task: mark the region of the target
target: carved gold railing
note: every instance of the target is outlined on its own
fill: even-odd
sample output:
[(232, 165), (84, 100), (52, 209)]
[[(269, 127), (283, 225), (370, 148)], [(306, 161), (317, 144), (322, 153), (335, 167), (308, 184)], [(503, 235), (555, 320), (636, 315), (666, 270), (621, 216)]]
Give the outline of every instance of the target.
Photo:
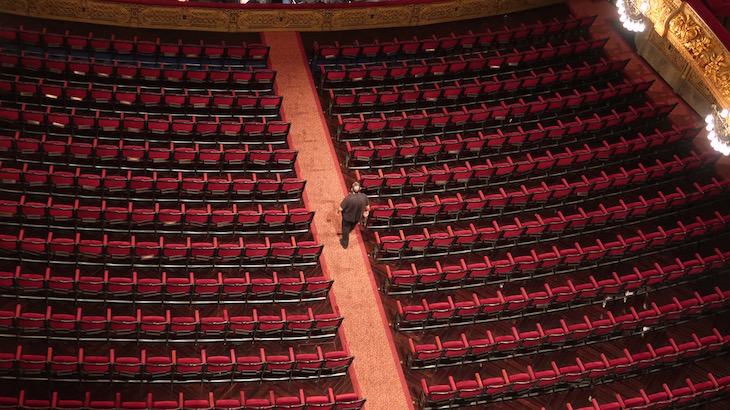
[(270, 5), (249, 4), (245, 5), (205, 3), (180, 3), (151, 0), (127, 1), (81, 0), (0, 0), (0, 13), (5, 13), (52, 19), (131, 27), (228, 32), (279, 31), (326, 31), (392, 27), (416, 26), (504, 14), (562, 2), (558, 0), (404, 0), (379, 3), (330, 4)]
[[(685, 73), (685, 77), (711, 100), (714, 99), (721, 107), (730, 107), (730, 54), (728, 50), (730, 36), (706, 7), (696, 0), (685, 1), (677, 0), (648, 0), (651, 5), (646, 15), (653, 25), (654, 33), (650, 33), (650, 40), (661, 48), (668, 42), (673, 46), (692, 72)], [(677, 65), (676, 58), (670, 59)]]

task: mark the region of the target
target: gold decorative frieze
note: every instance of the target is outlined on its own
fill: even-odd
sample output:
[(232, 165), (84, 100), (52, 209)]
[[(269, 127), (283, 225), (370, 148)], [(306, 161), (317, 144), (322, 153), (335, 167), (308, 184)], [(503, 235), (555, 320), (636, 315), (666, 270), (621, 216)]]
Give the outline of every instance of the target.
[[(704, 87), (696, 87), (702, 94), (707, 94), (708, 90), (714, 100), (724, 107), (730, 107), (730, 54), (726, 47), (691, 6), (691, 3), (683, 3), (678, 0), (650, 0), (650, 9), (646, 16), (652, 21), (656, 34), (663, 36), (666, 40), (687, 63), (693, 72), (684, 76), (696, 85), (703, 84)], [(652, 39), (655, 44), (661, 42)], [(673, 55), (666, 51), (664, 55)]]
[(24, 12), (29, 9), (28, 0), (0, 0), (0, 10), (4, 11), (8, 13), (17, 14), (25, 14)]
[(497, 15), (558, 3), (563, 0), (445, 0), (437, 2), (388, 5), (387, 3), (361, 3), (347, 7), (330, 7), (326, 4), (299, 7), (295, 5), (288, 7), (250, 7), (234, 5), (227, 7), (204, 7), (201, 3), (164, 6), (157, 4), (131, 3), (119, 3), (101, 0), (0, 0), (0, 13), (70, 21), (75, 21), (119, 26), (164, 29), (177, 29), (228, 32), (283, 31), (326, 31), (415, 26)]

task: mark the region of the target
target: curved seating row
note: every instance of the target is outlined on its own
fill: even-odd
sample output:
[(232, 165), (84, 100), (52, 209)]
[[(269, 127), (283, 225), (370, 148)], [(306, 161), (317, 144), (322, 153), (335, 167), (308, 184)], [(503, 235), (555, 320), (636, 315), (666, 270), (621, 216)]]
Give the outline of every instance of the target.
[(21, 130), (23, 138), (29, 134), (60, 134), (65, 137), (97, 138), (119, 142), (119, 140), (139, 142), (188, 144), (193, 143), (205, 144), (268, 145), (286, 144), (290, 123), (279, 121), (256, 121), (230, 120), (209, 117), (174, 118), (170, 116), (159, 117), (141, 116), (128, 116), (121, 113), (117, 116), (83, 113), (74, 110), (70, 113), (58, 111), (37, 111), (26, 109), (0, 107), (0, 128), (12, 130)]
[(287, 410), (292, 409), (305, 410), (357, 410), (363, 407), (365, 399), (359, 397), (357, 393), (343, 393), (335, 394), (331, 388), (323, 395), (305, 395), (301, 388), (296, 396), (277, 396), (271, 389), (268, 396), (264, 397), (248, 396), (242, 391), (230, 393), (228, 398), (216, 397), (211, 391), (206, 399), (192, 399), (182, 393), (175, 399), (167, 400), (149, 393), (146, 397), (134, 394), (126, 394), (116, 393), (112, 400), (100, 399), (98, 393), (86, 391), (83, 399), (73, 398), (65, 392), (54, 391), (42, 396), (34, 390), (31, 394), (34, 398), (26, 397), (25, 389), (10, 396), (0, 396), (0, 408), (43, 409), (47, 408), (70, 409), (136, 409), (140, 410), (187, 409), (205, 410), (212, 409), (271, 410)]
[(162, 64), (144, 64), (113, 60), (107, 60), (63, 58), (47, 54), (37, 55), (22, 52), (16, 53), (6, 48), (0, 48), (0, 66), (5, 74), (10, 74), (78, 82), (92, 82), (102, 84), (118, 84), (178, 87), (184, 85), (191, 88), (201, 88), (206, 87), (215, 88), (272, 91), (277, 71), (262, 68), (250, 69), (233, 69), (227, 66), (198, 66), (186, 64), (169, 66)]
[(16, 78), (16, 81), (0, 80), (0, 96), (3, 100), (18, 103), (36, 104), (55, 109), (72, 108), (119, 112), (132, 114), (153, 113), (172, 113), (193, 115), (251, 117), (278, 117), (283, 97), (276, 95), (261, 95), (256, 91), (247, 94), (231, 92), (226, 93), (210, 92), (205, 93), (187, 92), (180, 93), (166, 92), (164, 88), (159, 92), (144, 90), (139, 87), (135, 90), (131, 89), (121, 89), (116, 86), (109, 88), (91, 85), (87, 87), (79, 87), (60, 85), (37, 84)]
[[(457, 302), (428, 302), (424, 299), (420, 305), (403, 305), (397, 300), (398, 311), (394, 320), (394, 327), (400, 331), (414, 331), (420, 329), (431, 329), (467, 325), (475, 323), (491, 322), (508, 318), (515, 318), (543, 313), (546, 309), (542, 303), (552, 300), (555, 295), (551, 296), (548, 292), (538, 291), (533, 295), (541, 298), (536, 300), (526, 299), (524, 294), (509, 295), (509, 301), (499, 290), (497, 296), (489, 298), (480, 298), (474, 294), (471, 300), (465, 300)], [(701, 304), (710, 305), (725, 305), (730, 297), (730, 292), (722, 292), (717, 286), (714, 293), (706, 295), (707, 301), (698, 295)], [(594, 288), (594, 283), (584, 283), (588, 292), (599, 292), (601, 288)], [(610, 279), (608, 284), (602, 286), (611, 286)], [(576, 295), (581, 293), (577, 290)]]
[[(570, 280), (564, 285), (554, 287), (544, 284), (546, 292), (536, 292), (531, 295), (537, 299), (532, 302), (539, 305), (557, 302), (570, 302), (574, 299), (591, 298), (602, 296), (612, 297), (626, 291), (636, 293), (649, 286), (654, 290), (690, 281), (713, 271), (723, 269), (725, 264), (730, 262), (730, 251), (725, 254), (715, 247), (715, 253), (705, 257), (695, 254), (695, 258), (682, 261), (676, 258), (675, 263), (661, 266), (656, 262), (652, 268), (640, 270), (634, 266), (633, 272), (619, 276), (614, 271), (611, 278), (597, 280), (591, 275), (586, 282), (575, 284)], [(385, 291), (388, 295), (402, 295), (474, 287), (499, 279), (491, 277), (493, 271), (503, 265), (495, 265), (485, 256), (485, 264), (473, 263), (468, 265), (461, 259), (461, 264), (441, 266), (439, 261), (435, 261), (435, 267), (418, 268), (412, 263), (409, 269), (392, 269), (386, 265), (387, 281)], [(524, 263), (525, 270), (519, 272), (520, 276), (526, 275), (533, 270), (529, 263)], [(530, 256), (537, 266), (539, 258), (533, 249)], [(517, 263), (509, 252), (506, 261), (513, 264)], [(512, 282), (526, 279), (517, 276)]]
[[(453, 324), (458, 326), (463, 319), (471, 315), (488, 316), (499, 316), (503, 319), (561, 311), (601, 303), (605, 306), (609, 302), (622, 299), (626, 300), (628, 296), (648, 292), (642, 285), (649, 283), (651, 278), (643, 278), (633, 273), (619, 277), (614, 271), (613, 278), (598, 281), (592, 276), (586, 281), (575, 285), (570, 281), (565, 285), (552, 288), (546, 282), (543, 290), (528, 293), (523, 286), (518, 293), (504, 294), (499, 289), (495, 297), (481, 298), (476, 294), (472, 294), (470, 300), (455, 301), (448, 295), (446, 301), (429, 302), (422, 298), (421, 305), (410, 305), (404, 306), (397, 300), (398, 312), (402, 314), (399, 319), (410, 322), (425, 322), (424, 327), (436, 327), (445, 324), (449, 326)], [(708, 300), (702, 299), (703, 303), (716, 302), (724, 305), (723, 301), (717, 302), (717, 297), (724, 298), (720, 294), (708, 296)], [(677, 283), (660, 283), (659, 289), (666, 288)], [(630, 306), (631, 313), (638, 317), (634, 308)], [(413, 330), (414, 323), (405, 324)], [(647, 314), (653, 314), (658, 312), (643, 312)], [(644, 324), (651, 324), (648, 319)]]
[(128, 202), (125, 206), (113, 206), (102, 200), (96, 205), (80, 204), (79, 200), (74, 200), (72, 204), (51, 197), (44, 201), (29, 200), (24, 196), (17, 200), (0, 200), (0, 217), (6, 225), (35, 228), (71, 229), (75, 231), (95, 231), (111, 233), (123, 232), (140, 234), (144, 233), (200, 235), (218, 234), (249, 235), (299, 234), (308, 233), (315, 213), (304, 208), (289, 208), (285, 203), (281, 209), (258, 205), (254, 208), (238, 207), (235, 203), (230, 207), (213, 209), (210, 204), (198, 207), (182, 204), (171, 207), (160, 207), (160, 203), (150, 204)]
[(217, 146), (224, 145), (279, 146), (288, 144), (287, 139), (290, 123), (278, 121), (227, 121), (214, 118), (210, 120), (193, 117), (189, 119), (174, 118), (127, 117), (91, 117), (73, 113), (27, 111), (10, 108), (0, 108), (0, 126), (8, 133), (15, 132), (18, 138), (32, 137), (41, 140), (47, 135), (57, 138), (66, 139), (70, 136), (79, 141), (86, 140), (92, 144), (96, 141), (118, 145), (122, 140), (126, 143), (139, 143), (144, 145), (167, 146), (171, 143), (181, 146), (188, 146), (197, 144), (201, 146)]
[[(569, 348), (622, 338), (634, 334), (643, 335), (648, 332), (677, 324), (699, 319), (708, 315), (724, 311), (724, 307), (705, 310), (697, 307), (689, 309), (697, 300), (692, 298), (681, 301), (676, 299), (670, 304), (658, 306), (653, 301), (650, 308), (621, 315), (615, 315), (608, 310), (606, 319), (592, 319), (585, 315), (578, 321), (567, 322), (562, 318), (559, 325), (550, 327), (537, 322), (534, 330), (520, 331), (513, 326), (507, 334), (494, 334), (488, 329), (484, 338), (481, 333), (475, 337), (467, 337), (464, 333), (443, 341), (436, 335), (433, 342), (416, 344), (410, 337), (406, 360), (407, 366), (411, 369), (426, 369), (501, 360), (540, 353), (562, 351)], [(705, 341), (727, 341), (727, 336), (723, 337), (717, 329), (713, 329), (713, 334), (705, 337)], [(693, 334), (693, 339), (698, 346), (703, 344)]]
[(186, 42), (180, 39), (176, 42), (161, 42), (159, 38), (152, 40), (148, 40), (135, 36), (130, 39), (118, 38), (113, 34), (109, 37), (95, 35), (91, 32), (85, 35), (79, 35), (67, 30), (63, 33), (55, 31), (46, 27), (40, 30), (28, 29), (21, 25), (17, 28), (11, 27), (3, 27), (0, 31), (0, 42), (16, 42), (22, 45), (52, 50), (56, 49), (76, 52), (81, 51), (88, 51), (92, 54), (103, 53), (110, 53), (120, 55), (144, 56), (179, 57), (190, 59), (228, 59), (244, 61), (254, 60), (261, 60), (265, 62), (268, 57), (269, 46), (253, 43), (227, 44), (223, 41), (219, 42), (207, 42), (201, 39), (197, 44)]
[(664, 132), (657, 130), (646, 136), (640, 132), (628, 140), (621, 136), (618, 141), (611, 143), (602, 138), (581, 138), (581, 141), (595, 142), (594, 147), (584, 143), (582, 148), (561, 147), (562, 151), (554, 151), (546, 150), (543, 155), (537, 152), (533, 155), (528, 152), (520, 159), (513, 159), (511, 155), (496, 155), (488, 144), (488, 139), (482, 136), (463, 139), (458, 133), (455, 138), (436, 138), (433, 142), (420, 142), (415, 138), (412, 143), (397, 145), (393, 139), (389, 144), (373, 144), (371, 140), (367, 146), (351, 146), (350, 141), (346, 143), (347, 155), (345, 165), (350, 169), (393, 168), (399, 166), (411, 166), (436, 163), (441, 164), (457, 161), (486, 159), (488, 167), (496, 168), (492, 175), (499, 177), (513, 173), (526, 174), (548, 171), (554, 167), (572, 167), (593, 160), (609, 161), (621, 156), (637, 153), (650, 148), (657, 150), (678, 141), (687, 141), (696, 136), (697, 130), (692, 128), (681, 130), (675, 128)]
[[(489, 260), (485, 259), (481, 262), (459, 260), (455, 263), (440, 267), (440, 263), (432, 267), (421, 268), (416, 271), (405, 269), (398, 269), (398, 275), (394, 275), (386, 287), (396, 280), (417, 288), (421, 286), (427, 288), (431, 286), (440, 287), (458, 286), (471, 287), (480, 286), (484, 284), (496, 284), (508, 282), (521, 281), (573, 271), (583, 262), (588, 261), (602, 265), (614, 264), (614, 261), (590, 259), (583, 252), (583, 247), (579, 253), (576, 248), (566, 248), (562, 249), (552, 246), (551, 250), (538, 252), (534, 249), (530, 249), (529, 254), (514, 256), (509, 253), (500, 260)], [(670, 272), (684, 266), (679, 259), (675, 259), (678, 265), (672, 265), (664, 268)], [(640, 258), (643, 252), (632, 256), (624, 255), (618, 262)], [(664, 243), (664, 249), (671, 249), (679, 247), (681, 243)], [(708, 260), (713, 262), (719, 256), (711, 255)], [(590, 246), (598, 250), (600, 246)], [(696, 265), (693, 260), (692, 266)]]
[(194, 241), (189, 237), (167, 242), (164, 237), (151, 238), (147, 240), (137, 239), (134, 234), (130, 237), (125, 235), (111, 238), (105, 233), (101, 239), (82, 238), (80, 233), (73, 236), (57, 236), (49, 231), (46, 237), (34, 237), (22, 230), (17, 233), (0, 234), (0, 248), (3, 252), (0, 259), (5, 260), (49, 262), (61, 265), (77, 264), (108, 267), (117, 266), (185, 268), (200, 267), (241, 268), (300, 268), (317, 266), (323, 245), (311, 240), (298, 241), (293, 237), (272, 240), (268, 237), (259, 238), (244, 241), (243, 237), (233, 238), (219, 242), (217, 237), (207, 238), (198, 238)]
[[(418, 400), (423, 409), (440, 408), (460, 408), (466, 405), (489, 403), (497, 401), (510, 400), (516, 397), (527, 397), (551, 392), (566, 385), (571, 387), (588, 386), (619, 380), (664, 369), (679, 367), (690, 361), (716, 356), (719, 350), (730, 344), (730, 337), (718, 340), (712, 335), (701, 341), (699, 345), (694, 341), (678, 345), (671, 338), (669, 345), (654, 348), (651, 344), (647, 344), (647, 350), (632, 353), (625, 348), (621, 356), (608, 358), (603, 352), (598, 360), (584, 362), (578, 357), (568, 365), (560, 366), (552, 361), (549, 369), (535, 370), (529, 364), (524, 372), (516, 373), (509, 373), (503, 367), (501, 376), (482, 378), (477, 372), (474, 379), (456, 381), (449, 375), (449, 384), (429, 385), (425, 379), (421, 380), (423, 391)], [(730, 376), (727, 383), (730, 385)]]
[(257, 173), (284, 173), (293, 171), (294, 163), (299, 151), (282, 148), (276, 148), (272, 145), (250, 147), (246, 144), (236, 149), (222, 144), (208, 148), (196, 142), (193, 146), (171, 143), (162, 147), (151, 146), (149, 142), (139, 145), (121, 140), (115, 145), (105, 143), (95, 138), (90, 142), (70, 136), (66, 140), (44, 136), (40, 139), (24, 137), (17, 133), (13, 136), (0, 135), (0, 157), (27, 163), (38, 163), (64, 165), (72, 163), (76, 166), (97, 168), (179, 172), (192, 171), (208, 172), (215, 171), (238, 173), (252, 172)]
[(0, 296), (22, 300), (74, 301), (88, 303), (106, 303), (141, 305), (160, 304), (164, 305), (251, 304), (296, 303), (323, 301), (331, 288), (333, 281), (322, 276), (307, 276), (301, 271), (297, 274), (279, 274), (275, 271), (268, 275), (245, 272), (241, 274), (219, 272), (211, 274), (190, 272), (187, 276), (164, 273), (155, 277), (148, 277), (142, 272), (119, 272), (106, 270), (99, 275), (79, 268), (69, 275), (47, 267), (44, 271), (17, 266), (14, 272), (0, 270)]
[[(111, 349), (96, 352), (92, 355), (85, 355), (83, 348), (79, 348), (77, 353), (59, 354), (50, 346), (43, 354), (27, 353), (41, 351), (30, 346), (18, 345), (15, 352), (0, 352), (0, 378), (8, 380), (47, 379), (56, 382), (89, 382), (128, 383), (132, 382), (155, 383), (235, 383), (301, 380), (308, 381), (317, 381), (324, 378), (340, 377), (346, 374), (353, 359), (346, 350), (324, 351), (318, 344), (314, 353), (295, 352), (291, 346), (287, 354), (274, 354), (261, 347), (257, 355), (238, 352), (231, 348), (226, 355), (207, 355), (205, 349), (191, 356), (175, 350), (153, 353), (142, 349), (138, 352), (125, 354)], [(147, 323), (142, 325), (152, 329), (162, 329), (164, 324)]]
[(364, 58), (369, 60), (384, 57), (394, 57), (428, 55), (465, 55), (474, 51), (491, 49), (495, 45), (504, 45), (523, 40), (528, 40), (532, 43), (537, 38), (544, 36), (565, 35), (574, 32), (586, 31), (592, 24), (596, 17), (592, 16), (550, 21), (546, 23), (538, 22), (529, 26), (523, 25), (494, 32), (487, 28), (486, 31), (475, 34), (471, 32), (467, 34), (457, 36), (453, 35), (440, 38), (435, 37), (409, 40), (378, 41), (373, 43), (361, 44), (357, 42), (341, 45), (337, 42), (331, 45), (320, 45), (314, 41), (313, 65), (335, 63), (341, 60), (354, 61)]
[[(449, 111), (445, 108), (436, 107), (429, 112), (425, 110), (415, 113), (428, 117), (434, 117), (429, 126), (434, 127), (462, 126), (466, 129), (480, 123), (490, 124), (491, 122), (524, 117), (538, 118), (545, 116), (583, 115), (602, 111), (602, 106), (609, 108), (616, 106), (616, 99), (628, 95), (633, 99), (641, 96), (650, 86), (652, 82), (626, 82), (617, 86), (608, 83), (606, 88), (581, 92), (576, 89), (568, 90), (565, 95), (555, 92), (553, 97), (544, 98), (540, 96), (533, 100), (526, 102), (521, 98), (509, 105), (503, 100), (496, 105), (488, 107), (484, 104), (473, 105), (477, 107), (470, 109), (466, 106), (455, 107), (457, 111)], [(376, 113), (374, 117), (365, 118), (362, 114), (359, 119), (365, 123), (364, 127), (369, 128), (383, 118)], [(403, 116), (413, 115), (413, 112), (400, 111)], [(350, 118), (347, 122), (353, 126), (357, 118)]]
[(128, 171), (124, 174), (112, 174), (103, 169), (96, 173), (87, 173), (78, 168), (73, 171), (65, 171), (55, 170), (53, 165), (44, 169), (32, 169), (26, 163), (20, 168), (8, 167), (0, 161), (0, 178), (3, 182), (7, 192), (47, 194), (51, 193), (54, 197), (78, 198), (82, 197), (127, 200), (143, 198), (176, 201), (185, 197), (201, 199), (201, 195), (208, 202), (226, 202), (233, 197), (238, 201), (271, 202), (300, 202), (306, 181), (295, 178), (281, 178), (279, 174), (275, 174), (275, 178), (257, 178), (255, 173), (249, 178), (234, 177), (229, 173), (218, 176), (203, 174), (199, 176), (185, 175), (181, 172), (168, 174), (154, 172), (151, 174)]
[[(445, 163), (442, 168), (428, 168), (423, 165), (420, 171), (400, 169), (385, 174), (380, 168), (376, 174), (361, 174), (356, 169), (356, 179), (362, 182), (363, 192), (372, 197), (387, 197), (461, 190), (468, 188), (485, 188), (490, 187), (499, 191), (485, 196), (487, 200), (487, 207), (500, 208), (510, 205), (523, 205), (532, 201), (545, 202), (549, 199), (574, 195), (582, 195), (632, 184), (645, 183), (658, 180), (689, 169), (712, 165), (720, 158), (715, 153), (705, 152), (699, 155), (692, 150), (687, 157), (680, 158), (675, 154), (671, 160), (656, 159), (654, 164), (640, 162), (634, 167), (627, 169), (621, 167), (613, 172), (608, 168), (609, 174), (601, 170), (599, 176), (569, 174), (570, 182), (563, 177), (559, 183), (548, 186), (544, 181), (538, 182), (546, 176), (542, 174), (524, 176), (520, 181), (530, 182), (535, 186), (524, 192), (521, 187), (507, 192), (501, 185), (515, 185), (513, 178), (506, 178), (500, 182), (495, 180), (496, 172), (499, 168), (485, 164), (472, 166), (468, 161), (462, 166), (449, 167)], [(501, 169), (503, 172), (518, 171), (517, 163)], [(526, 163), (530, 167), (535, 168), (537, 163)], [(513, 176), (507, 172), (508, 177)]]
[(569, 65), (556, 71), (551, 68), (537, 74), (532, 70), (519, 77), (513, 73), (507, 78), (501, 79), (494, 77), (481, 80), (475, 79), (461, 83), (454, 81), (453, 85), (434, 84), (432, 88), (426, 88), (427, 84), (417, 85), (408, 88), (385, 90), (374, 88), (370, 91), (346, 90), (329, 90), (328, 115), (340, 113), (361, 114), (376, 112), (384, 112), (409, 108), (430, 108), (436, 106), (454, 105), (466, 102), (472, 103), (492, 101), (499, 95), (527, 92), (534, 96), (537, 89), (552, 90), (561, 85), (568, 87), (576, 80), (590, 81), (600, 79), (605, 73), (616, 74), (622, 70), (629, 60), (610, 60), (592, 64), (585, 62), (583, 66), (574, 68)]
[(442, 58), (436, 61), (403, 61), (366, 65), (345, 65), (329, 67), (320, 66), (320, 89), (339, 88), (351, 88), (357, 85), (365, 87), (379, 87), (403, 84), (415, 84), (431, 81), (469, 77), (476, 78), (497, 73), (513, 72), (515, 67), (530, 70), (543, 66), (547, 67), (550, 62), (555, 60), (568, 61), (578, 58), (586, 53), (601, 50), (609, 39), (585, 39), (581, 38), (555, 45), (548, 44), (537, 49), (533, 47), (522, 51), (514, 50), (503, 53), (496, 51), (484, 55), (480, 53), (447, 61)]
[[(455, 136), (434, 137), (432, 141), (416, 139), (396, 141), (395, 139), (386, 140), (376, 145), (371, 141), (367, 141), (367, 145), (353, 145), (349, 141), (344, 145), (347, 152), (345, 159), (345, 167), (354, 170), (377, 168), (387, 168), (422, 165), (437, 163), (445, 164), (452, 162), (496, 157), (503, 155), (518, 155), (526, 160), (538, 163), (536, 169), (552, 165), (554, 156), (548, 149), (543, 156), (539, 156), (542, 152), (541, 145), (561, 147), (565, 151), (554, 155), (565, 157), (569, 156), (567, 148), (559, 144), (560, 140), (549, 140), (546, 134), (533, 133), (528, 142), (522, 129), (518, 125), (518, 130), (508, 136), (503, 133), (484, 135), (480, 132), (475, 137), (462, 137), (458, 132)], [(698, 134), (699, 129), (692, 127), (679, 128), (673, 127), (664, 131), (657, 129), (646, 131), (646, 135), (642, 132), (631, 133), (608, 140), (599, 134), (581, 136), (580, 140), (583, 144), (583, 148), (596, 151), (595, 159), (606, 160), (613, 156), (630, 154), (647, 148), (660, 147), (665, 144), (691, 140)], [(555, 158), (563, 161), (568, 158)]]
[(590, 398), (591, 405), (578, 408), (569, 403), (565, 404), (568, 410), (610, 410), (660, 408), (670, 406), (682, 407), (686, 406), (691, 407), (700, 406), (706, 403), (725, 399), (730, 388), (730, 376), (724, 376), (717, 379), (712, 373), (708, 373), (708, 380), (694, 383), (690, 378), (686, 378), (684, 386), (672, 389), (665, 383), (662, 384), (662, 390), (652, 393), (648, 393), (643, 389), (639, 390), (640, 395), (627, 398), (623, 398), (620, 394), (615, 393), (616, 401), (600, 404), (597, 398)]
[[(566, 135), (573, 135), (586, 132), (591, 133), (600, 132), (605, 129), (612, 129), (642, 121), (664, 119), (677, 104), (661, 104), (653, 105), (647, 102), (645, 105), (637, 108), (630, 106), (618, 112), (614, 110), (609, 114), (603, 116), (593, 113), (572, 119), (558, 120), (553, 124), (536, 122), (534, 128), (517, 132), (501, 132), (496, 129), (509, 117), (512, 109), (523, 111), (532, 106), (544, 110), (539, 104), (518, 104), (513, 107), (497, 107), (493, 110), (487, 108), (468, 111), (457, 111), (438, 114), (428, 114), (410, 115), (403, 113), (387, 117), (383, 115), (379, 118), (343, 118), (338, 115), (338, 124), (335, 134), (336, 139), (341, 142), (407, 138), (418, 137), (451, 135), (464, 132), (488, 132), (487, 129), (495, 128), (494, 132), (500, 137), (489, 145), (497, 144), (503, 145), (506, 139), (510, 144), (519, 144), (544, 138), (559, 139)], [(498, 113), (500, 117), (493, 117)], [(507, 140), (508, 136), (514, 139)]]
[[(730, 180), (718, 181), (713, 177), (709, 183), (701, 186), (695, 182), (693, 191), (685, 192), (677, 186), (673, 193), (664, 194), (661, 190), (654, 193), (645, 192), (646, 196), (640, 195), (634, 200), (627, 198), (628, 203), (622, 198), (608, 202), (603, 202), (593, 206), (579, 205), (574, 212), (568, 211), (547, 212), (547, 208), (537, 208), (533, 218), (521, 213), (522, 219), (515, 217), (508, 223), (501, 222), (510, 231), (509, 236), (529, 236), (536, 237), (568, 231), (641, 217), (662, 212), (675, 210), (690, 203), (696, 203), (726, 192), (730, 189)], [(432, 200), (426, 199), (418, 201), (413, 196), (395, 204), (390, 198), (387, 203), (372, 204), (367, 223), (368, 228), (375, 231), (403, 227), (408, 227), (479, 219), (500, 216), (499, 210), (486, 209), (487, 198), (482, 191), (478, 191), (471, 196), (463, 197), (459, 192), (452, 196), (434, 196)]]
[[(445, 231), (441, 230), (423, 228), (423, 233), (406, 234), (401, 230), (395, 235), (380, 235), (376, 232), (373, 254), (374, 260), (383, 261), (414, 259), (451, 255), (503, 248), (500, 243), (512, 248), (521, 238), (519, 234), (522, 230), (498, 229), (498, 225), (477, 228), (471, 224), (462, 229), (447, 226)], [(606, 242), (596, 239), (596, 245), (582, 246), (576, 242), (574, 250), (568, 252), (566, 247), (560, 253), (581, 255), (575, 258), (567, 257), (565, 263), (580, 263), (581, 259), (591, 260), (640, 251), (645, 248), (657, 248), (669, 243), (676, 243), (714, 232), (723, 231), (730, 226), (730, 214), (725, 215), (715, 212), (712, 219), (704, 219), (698, 216), (691, 222), (676, 220), (676, 227), (665, 228), (660, 225), (653, 229), (627, 231), (616, 236), (616, 240), (611, 240)], [(539, 265), (530, 254), (518, 258), (518, 263), (508, 252), (508, 268), (520, 263), (521, 269), (530, 270), (529, 264)], [(485, 255), (488, 267), (493, 265)]]
[(0, 336), (27, 339), (109, 343), (140, 342), (158, 344), (214, 343), (264, 341), (308, 341), (320, 339), (331, 339), (335, 337), (343, 318), (337, 313), (314, 313), (310, 307), (303, 313), (294, 309), (259, 313), (255, 308), (244, 314), (229, 314), (227, 309), (223, 309), (218, 316), (203, 316), (197, 309), (190, 315), (144, 314), (138, 309), (134, 315), (116, 314), (109, 307), (104, 314), (92, 309), (86, 312), (81, 308), (77, 308), (74, 313), (54, 313), (51, 306), (47, 306), (44, 313), (26, 312), (19, 303), (13, 311), (0, 310)]

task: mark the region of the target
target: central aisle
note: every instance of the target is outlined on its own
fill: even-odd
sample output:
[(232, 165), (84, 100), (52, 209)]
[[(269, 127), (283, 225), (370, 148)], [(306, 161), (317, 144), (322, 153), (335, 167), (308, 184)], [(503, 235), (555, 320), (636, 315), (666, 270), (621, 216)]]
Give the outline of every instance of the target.
[(340, 246), (336, 228), (341, 223), (336, 210), (347, 190), (333, 147), (299, 36), (294, 32), (263, 32), (264, 41), (270, 46), (270, 67), (277, 71), (278, 94), (287, 96), (283, 101), (282, 110), (285, 119), (291, 123), (291, 146), (299, 151), (297, 159), (299, 177), (306, 179), (305, 199), (315, 214), (312, 230), (319, 242), (325, 245), (321, 261), (323, 268), (335, 281), (331, 294), (332, 302), (345, 318), (342, 327), (345, 341), (355, 359), (350, 371), (353, 384), (367, 400), (365, 408), (370, 409), (414, 409), (372, 274), (366, 250), (359, 232), (350, 239), (350, 247), (346, 250)]

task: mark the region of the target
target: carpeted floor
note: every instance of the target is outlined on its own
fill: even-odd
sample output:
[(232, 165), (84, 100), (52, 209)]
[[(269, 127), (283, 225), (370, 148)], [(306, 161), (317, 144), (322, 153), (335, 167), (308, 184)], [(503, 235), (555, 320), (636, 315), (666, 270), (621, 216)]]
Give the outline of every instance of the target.
[(344, 317), (342, 336), (355, 358), (350, 374), (355, 387), (363, 397), (367, 398), (366, 409), (404, 409), (413, 408), (383, 309), (360, 233), (351, 233), (349, 249), (343, 249), (339, 243), (340, 218), (336, 211), (347, 190), (334, 150), (312, 79), (308, 63), (303, 51), (299, 35), (293, 32), (272, 32), (264, 34), (264, 40), (270, 47), (271, 68), (277, 70), (277, 83), (279, 95), (284, 95), (283, 112), (292, 125), (290, 134), (291, 146), (299, 151), (298, 160), (299, 176), (307, 180), (306, 193), (309, 208), (316, 211), (313, 229), (320, 243), (325, 244), (321, 262), (324, 270), (335, 280), (331, 294), (332, 302)]

